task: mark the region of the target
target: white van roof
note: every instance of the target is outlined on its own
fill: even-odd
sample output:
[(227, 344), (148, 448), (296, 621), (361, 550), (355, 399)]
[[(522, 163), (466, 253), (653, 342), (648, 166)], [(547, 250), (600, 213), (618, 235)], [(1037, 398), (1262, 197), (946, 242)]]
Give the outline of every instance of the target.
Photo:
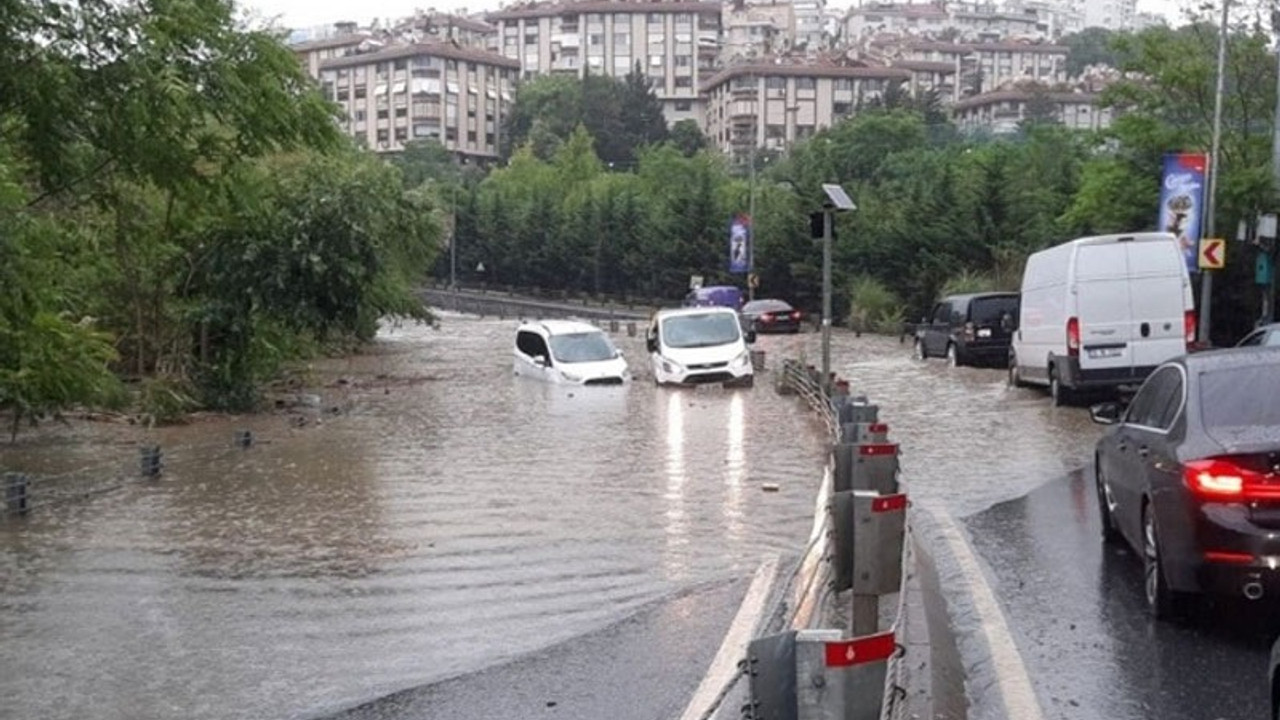
[(1080, 246), (1113, 244), (1119, 242), (1143, 242), (1162, 241), (1166, 242), (1177, 239), (1172, 233), (1164, 232), (1137, 232), (1094, 236), (1079, 238), (1064, 244)]
[(558, 335), (584, 333), (603, 332), (600, 328), (585, 321), (553, 319), (536, 321), (526, 321), (523, 325), (539, 325), (550, 335)]
[(667, 308), (659, 310), (655, 315), (656, 318), (662, 319), (675, 316), (698, 315), (702, 315), (715, 313), (737, 315), (739, 313), (732, 308), (721, 306), (698, 306), (694, 307)]

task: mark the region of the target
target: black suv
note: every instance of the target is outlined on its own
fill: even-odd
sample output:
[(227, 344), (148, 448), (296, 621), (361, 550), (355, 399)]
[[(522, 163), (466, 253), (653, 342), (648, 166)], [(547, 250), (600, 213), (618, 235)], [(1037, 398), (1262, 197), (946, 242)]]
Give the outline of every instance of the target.
[(1007, 364), (1012, 334), (1018, 323), (1020, 296), (1017, 292), (991, 292), (974, 294), (948, 296), (937, 303), (930, 318), (925, 318), (917, 327), (914, 352), (917, 358), (946, 357), (952, 366), (985, 363), (1001, 365)]

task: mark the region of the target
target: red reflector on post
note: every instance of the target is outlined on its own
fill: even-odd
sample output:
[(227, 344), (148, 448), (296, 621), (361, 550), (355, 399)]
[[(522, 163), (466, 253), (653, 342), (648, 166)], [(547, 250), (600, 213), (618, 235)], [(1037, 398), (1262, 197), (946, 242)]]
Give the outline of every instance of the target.
[(862, 664), (886, 660), (892, 656), (896, 648), (895, 637), (893, 631), (881, 634), (857, 638), (845, 641), (829, 642), (825, 644), (825, 663), (827, 667), (849, 667)]
[(863, 444), (859, 445), (859, 455), (864, 457), (871, 456), (877, 456), (896, 455), (898, 447), (896, 443), (874, 443), (870, 444)]
[(901, 494), (880, 496), (872, 500), (871, 511), (875, 513), (898, 511), (904, 510), (907, 505), (907, 495)]

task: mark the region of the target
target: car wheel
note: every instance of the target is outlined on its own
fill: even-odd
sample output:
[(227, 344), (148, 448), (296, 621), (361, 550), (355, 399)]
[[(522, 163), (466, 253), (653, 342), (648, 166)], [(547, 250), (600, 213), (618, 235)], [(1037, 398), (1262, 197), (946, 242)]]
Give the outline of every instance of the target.
[(917, 360), (925, 360), (927, 356), (923, 342), (920, 338), (916, 338), (913, 345), (913, 358)]
[(1180, 615), (1183, 609), (1180, 594), (1170, 588), (1162, 566), (1159, 535), (1155, 515), (1148, 503), (1143, 510), (1143, 540), (1144, 584), (1145, 596), (1149, 612), (1156, 620), (1170, 620)]
[(1096, 488), (1100, 519), (1102, 536), (1104, 543), (1115, 544), (1121, 540), (1121, 535), (1115, 523), (1112, 510), (1111, 492), (1101, 470), (1100, 463), (1095, 461)]
[(1023, 388), (1027, 387), (1026, 383), (1022, 381), (1020, 373), (1015, 356), (1011, 354), (1008, 361), (1008, 386), (1016, 388)]
[(1056, 367), (1051, 366), (1049, 370), (1050, 382), (1049, 389), (1053, 407), (1062, 407), (1068, 405), (1070, 401), (1070, 394), (1068, 389), (1062, 385)]
[(953, 343), (949, 343), (947, 347), (946, 354), (947, 363), (951, 367), (958, 367), (962, 365), (956, 345)]

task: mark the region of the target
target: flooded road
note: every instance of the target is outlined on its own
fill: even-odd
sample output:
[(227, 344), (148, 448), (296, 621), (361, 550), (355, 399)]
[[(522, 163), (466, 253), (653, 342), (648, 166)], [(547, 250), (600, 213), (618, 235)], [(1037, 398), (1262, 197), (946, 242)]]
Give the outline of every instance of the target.
[[(617, 334), (638, 380), (625, 388), (569, 389), (513, 378), (508, 355), (516, 322), (446, 315), (440, 328), (390, 327), (368, 354), (313, 365), (314, 409), (249, 418), (201, 418), (186, 426), (149, 430), (125, 424), (87, 423), (47, 430), (0, 446), (0, 470), (67, 476), (52, 483), (131, 476), (121, 488), (0, 522), (0, 718), (315, 718), (414, 688), (425, 692), (353, 711), (351, 717), (515, 716), (554, 711), (544, 676), (604, 676), (604, 684), (557, 689), (561, 717), (669, 717), (679, 709), (716, 646), (745, 579), (768, 554), (799, 553), (811, 526), (824, 451), (820, 426), (795, 398), (777, 396), (765, 376), (754, 389), (675, 391), (652, 386), (640, 339)], [(1262, 648), (1256, 635), (1152, 627), (1144, 618), (1133, 559), (1103, 554), (1091, 502), (1077, 487), (1100, 431), (1081, 408), (1052, 408), (1041, 392), (1006, 388), (1003, 371), (914, 361), (897, 339), (835, 333), (832, 367), (878, 404), (896, 442), (924, 544), (937, 540), (930, 516), (962, 518), (1048, 718), (1259, 718)], [(938, 574), (967, 668), (972, 720), (1002, 717), (991, 697), (1000, 668), (984, 658), (980, 617), (953, 562), (939, 555)], [(809, 334), (759, 339), (773, 369), (786, 357), (820, 358), (819, 337)], [(136, 481), (138, 444), (159, 443), (165, 451), (165, 473), (157, 482)], [(615, 693), (625, 683), (651, 704), (618, 707)], [(233, 434), (245, 427), (259, 440), (249, 451), (233, 448)], [(1215, 704), (1210, 687), (1242, 687), (1240, 698)], [(509, 674), (499, 665), (522, 658), (530, 674)]]
[[(0, 522), (0, 716), (26, 718), (191, 718), (306, 717), (328, 713), (397, 691), (476, 671), (598, 628), (693, 587), (748, 576), (768, 553), (797, 553), (810, 528), (824, 450), (814, 419), (793, 398), (778, 397), (766, 383), (748, 391), (671, 391), (654, 387), (642, 366), (640, 381), (623, 388), (567, 389), (512, 377), (510, 354), (515, 322), (446, 316), (439, 330), (409, 326), (388, 330), (369, 355), (314, 365), (321, 405), (313, 414), (210, 420), (152, 431), (101, 422), (51, 430), (3, 447), (2, 468), (39, 475), (136, 475), (138, 442), (157, 442), (165, 450), (165, 473), (156, 482), (130, 482), (120, 489)], [(235, 429), (252, 427), (259, 442), (248, 451), (232, 448)], [(643, 365), (643, 341), (620, 337), (633, 366)], [(762, 493), (764, 483), (778, 483), (782, 492)]]

